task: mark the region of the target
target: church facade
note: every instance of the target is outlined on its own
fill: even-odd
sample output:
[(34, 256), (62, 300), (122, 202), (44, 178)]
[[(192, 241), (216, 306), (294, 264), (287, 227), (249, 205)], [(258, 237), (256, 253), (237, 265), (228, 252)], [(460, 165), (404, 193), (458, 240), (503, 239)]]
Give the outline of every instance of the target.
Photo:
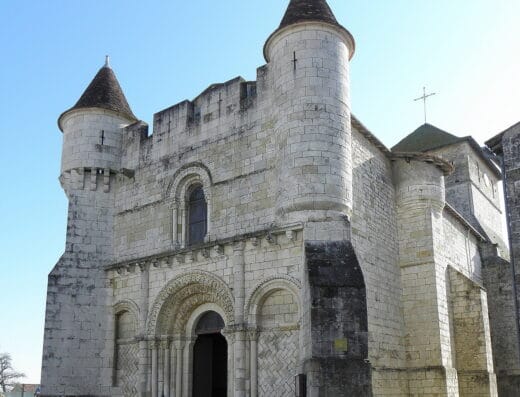
[(66, 246), (64, 254), (49, 275), (41, 385), (43, 396), (203, 397), (368, 396), (515, 396), (519, 371), (516, 283), (511, 275), (508, 244), (502, 233), (499, 182), (503, 175), (492, 154), (481, 149), (471, 137), (459, 138), (426, 123), (390, 151), (350, 113), (349, 63), (356, 49), (353, 37), (337, 20), (325, 0), (291, 0), (281, 23), (264, 45), (265, 66), (258, 68), (256, 82), (237, 78), (208, 88), (192, 101), (185, 101), (154, 114), (153, 131), (133, 113), (108, 62), (103, 66), (75, 105), (60, 116), (58, 123), (64, 136), (60, 182), (69, 200)]

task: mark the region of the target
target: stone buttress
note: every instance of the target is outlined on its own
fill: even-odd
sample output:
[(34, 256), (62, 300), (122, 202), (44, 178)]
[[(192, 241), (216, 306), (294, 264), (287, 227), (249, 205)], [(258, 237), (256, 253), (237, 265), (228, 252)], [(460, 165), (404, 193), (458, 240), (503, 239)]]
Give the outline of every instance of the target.
[(497, 396), (496, 379), (493, 368), (486, 293), (484, 289), (445, 261), (446, 245), (444, 234), (446, 211), (444, 176), (451, 172), (449, 164), (431, 156), (425, 155), (401, 154), (394, 159), (394, 176), (396, 187), (396, 196), (399, 242), (399, 265), (401, 269), (403, 312), (406, 330), (406, 351), (410, 394), (425, 396)]

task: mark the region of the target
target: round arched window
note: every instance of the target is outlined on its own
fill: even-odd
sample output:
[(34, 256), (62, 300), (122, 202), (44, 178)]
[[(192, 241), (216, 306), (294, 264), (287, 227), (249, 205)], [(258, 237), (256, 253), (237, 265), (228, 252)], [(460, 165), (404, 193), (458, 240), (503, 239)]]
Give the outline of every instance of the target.
[(204, 238), (207, 231), (207, 204), (202, 186), (198, 185), (191, 190), (189, 194), (188, 201), (188, 243), (191, 245), (204, 242)]

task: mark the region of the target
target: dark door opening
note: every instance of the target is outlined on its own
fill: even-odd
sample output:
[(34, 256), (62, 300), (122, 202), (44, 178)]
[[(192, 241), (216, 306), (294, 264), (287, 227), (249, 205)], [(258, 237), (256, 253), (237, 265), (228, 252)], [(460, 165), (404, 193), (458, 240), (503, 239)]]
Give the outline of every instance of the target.
[(223, 321), (217, 313), (213, 312), (208, 312), (200, 319), (196, 329), (198, 336), (193, 349), (193, 397), (227, 397), (227, 341), (219, 331), (223, 328)]

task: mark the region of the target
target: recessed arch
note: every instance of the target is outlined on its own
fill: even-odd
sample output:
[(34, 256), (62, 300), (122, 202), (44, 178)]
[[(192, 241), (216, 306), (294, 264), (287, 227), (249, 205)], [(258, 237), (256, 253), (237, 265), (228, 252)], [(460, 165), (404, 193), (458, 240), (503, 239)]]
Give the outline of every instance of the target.
[(217, 276), (207, 272), (198, 271), (185, 274), (169, 282), (157, 296), (150, 312), (147, 327), (148, 336), (157, 336), (171, 334), (182, 334), (193, 312), (202, 305), (212, 303), (221, 308), (221, 314), (226, 324), (232, 324), (234, 320), (234, 299), (231, 291), (223, 280)]
[(262, 281), (255, 287), (246, 302), (245, 311), (249, 324), (254, 327), (258, 325), (258, 313), (260, 308), (267, 297), (273, 293), (280, 290), (286, 290), (292, 293), (296, 299), (299, 313), (301, 316), (301, 301), (300, 294), (301, 286), (299, 281), (289, 276), (277, 276)]
[(182, 191), (181, 187), (191, 180), (200, 180), (203, 186), (208, 187), (212, 186), (212, 178), (209, 169), (203, 163), (197, 162), (190, 163), (183, 166), (176, 171), (167, 187), (165, 194), (165, 199), (171, 198), (180, 199), (179, 192)]
[(120, 313), (120, 312), (127, 311), (131, 312), (135, 317), (137, 320), (139, 315), (140, 310), (138, 305), (133, 301), (129, 299), (125, 299), (117, 302), (113, 305), (113, 311), (114, 315), (116, 315)]
[(173, 212), (172, 217), (172, 238), (174, 246), (183, 248), (187, 245), (188, 239), (188, 229), (189, 225), (188, 218), (188, 212), (189, 194), (195, 185), (202, 189), (205, 201), (206, 220), (204, 241), (210, 241), (211, 225), (212, 181), (211, 175), (208, 168), (201, 163), (191, 163), (182, 167), (175, 173), (167, 187), (165, 194), (165, 199), (169, 204)]
[(113, 333), (113, 340), (114, 346), (113, 355), (112, 382), (114, 386), (120, 387), (125, 395), (136, 395), (138, 386), (136, 380), (136, 376), (138, 372), (138, 364), (139, 360), (138, 353), (138, 343), (137, 336), (139, 332), (139, 309), (136, 303), (130, 300), (122, 300), (113, 305), (113, 322), (114, 326)]

